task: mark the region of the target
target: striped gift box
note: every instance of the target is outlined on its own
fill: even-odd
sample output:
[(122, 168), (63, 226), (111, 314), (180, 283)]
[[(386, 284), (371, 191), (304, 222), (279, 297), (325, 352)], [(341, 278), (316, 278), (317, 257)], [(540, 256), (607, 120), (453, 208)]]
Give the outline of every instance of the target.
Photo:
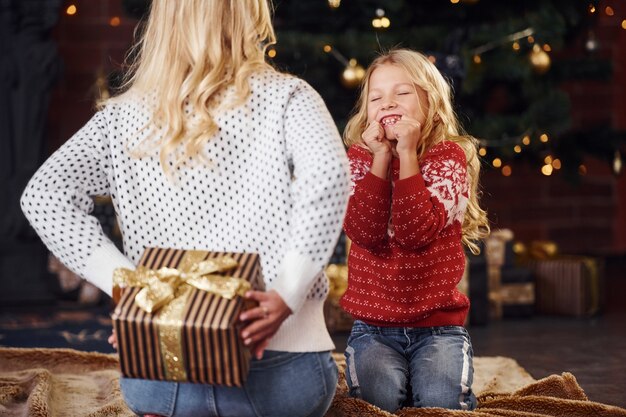
[(536, 281), (536, 307), (538, 312), (546, 314), (559, 314), (580, 317), (594, 314), (598, 312), (601, 306), (602, 278), (602, 266), (596, 258), (580, 256), (562, 256), (552, 259), (538, 260), (529, 262), (528, 267), (534, 272)]
[[(239, 335), (240, 329), (239, 314), (253, 305), (238, 295), (230, 300), (221, 296), (194, 288), (189, 288), (187, 297), (177, 298), (157, 312), (147, 313), (135, 304), (135, 296), (142, 288), (130, 287), (124, 289), (112, 315), (113, 324), (117, 337), (121, 372), (125, 377), (158, 380), (167, 380), (230, 386), (242, 386), (249, 371), (251, 353), (244, 345)], [(174, 249), (147, 248), (138, 264), (154, 270), (164, 267), (184, 269), (185, 265), (217, 257), (229, 256), (237, 260), (238, 266), (222, 275), (244, 279), (250, 282), (253, 288), (261, 288), (260, 261), (258, 254), (202, 251), (190, 251)], [(167, 315), (161, 311), (169, 309), (178, 309), (177, 317), (163, 317)]]

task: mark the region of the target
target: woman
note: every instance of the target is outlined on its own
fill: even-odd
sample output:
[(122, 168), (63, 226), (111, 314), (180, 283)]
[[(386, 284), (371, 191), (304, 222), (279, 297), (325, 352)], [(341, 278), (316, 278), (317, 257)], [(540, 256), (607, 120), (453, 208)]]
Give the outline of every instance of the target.
[[(247, 296), (260, 304), (241, 315), (243, 341), (251, 347), (255, 358), (246, 384), (240, 388), (122, 378), (120, 387), (129, 406), (136, 414), (174, 416), (258, 416), (323, 416), (333, 399), (338, 373), (330, 352), (334, 347), (325, 326), (322, 308), (328, 289), (322, 270), (331, 254), (342, 225), (348, 193), (349, 166), (338, 132), (321, 98), (306, 82), (272, 69), (265, 61), (265, 49), (276, 41), (267, 0), (183, 0), (179, 1), (154, 1), (122, 94), (107, 101), (91, 120), (44, 163), (26, 188), (21, 201), (24, 213), (47, 246), (64, 263), (110, 295), (112, 271), (119, 267), (133, 268), (145, 247), (162, 247), (260, 253), (266, 292), (251, 291)], [(124, 253), (119, 252), (89, 213), (95, 195), (111, 195), (124, 240)]]

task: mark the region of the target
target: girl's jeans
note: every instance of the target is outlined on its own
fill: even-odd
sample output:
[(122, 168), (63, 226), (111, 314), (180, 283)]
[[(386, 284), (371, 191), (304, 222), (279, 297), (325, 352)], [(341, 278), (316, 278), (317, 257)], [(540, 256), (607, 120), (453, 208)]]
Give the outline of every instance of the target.
[(246, 382), (242, 388), (200, 384), (121, 378), (120, 383), (124, 399), (131, 410), (138, 414), (155, 414), (168, 417), (201, 416), (211, 417), (216, 416), (253, 417), (270, 416), (274, 417), (323, 416), (331, 404), (335, 391), (338, 377), (336, 364), (329, 352), (297, 353), (274, 351), (265, 351), (262, 360), (252, 360), (250, 373)]
[(353, 326), (345, 354), (347, 363), (346, 378), (351, 396), (360, 398), (389, 412), (393, 412), (404, 406), (425, 407), (441, 407), (451, 409), (473, 410), (476, 406), (476, 398), (471, 388), (473, 377), (473, 354), (470, 338), (466, 328), (459, 326), (447, 326), (426, 328), (381, 327), (371, 326), (357, 319)]

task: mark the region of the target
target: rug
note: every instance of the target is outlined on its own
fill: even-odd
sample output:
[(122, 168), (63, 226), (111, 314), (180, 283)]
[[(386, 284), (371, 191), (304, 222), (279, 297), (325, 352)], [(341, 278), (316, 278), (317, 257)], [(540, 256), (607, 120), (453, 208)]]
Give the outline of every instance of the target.
[[(122, 400), (118, 380), (119, 376), (117, 355), (79, 351), (71, 349), (0, 348), (0, 415), (7, 417), (51, 417), (55, 416), (122, 417), (134, 416)], [(475, 357), (474, 387), (480, 404), (475, 412), (453, 411), (435, 408), (404, 408), (396, 414), (387, 413), (363, 401), (348, 397), (344, 375), (345, 363), (341, 354), (334, 354), (341, 372), (336, 395), (326, 417), (400, 416), (404, 417), (421, 416), (511, 417), (586, 416), (626, 417), (626, 409), (589, 401), (573, 375), (567, 373), (552, 376), (536, 381), (512, 359), (501, 357)]]

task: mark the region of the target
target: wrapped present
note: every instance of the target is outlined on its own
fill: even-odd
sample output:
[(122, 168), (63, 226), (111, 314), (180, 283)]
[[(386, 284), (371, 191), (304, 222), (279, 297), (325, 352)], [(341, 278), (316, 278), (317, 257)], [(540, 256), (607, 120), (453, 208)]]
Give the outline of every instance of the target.
[(535, 299), (535, 285), (533, 273), (530, 269), (522, 267), (512, 266), (502, 268), (501, 273), (500, 300), (502, 307), (502, 313), (503, 317), (531, 317), (534, 311)]
[(602, 266), (599, 260), (595, 258), (580, 256), (561, 256), (550, 259), (535, 260), (528, 262), (528, 267), (534, 271), (536, 282), (536, 310), (541, 313), (580, 316), (592, 315), (598, 312), (601, 306), (603, 281), (602, 280)]
[(117, 336), (119, 356), (122, 374), (126, 377), (191, 382), (230, 386), (240, 386), (244, 383), (249, 370), (251, 354), (240, 338), (240, 324), (238, 320), (240, 313), (254, 305), (241, 296), (250, 288), (262, 288), (260, 281), (260, 262), (258, 254), (230, 253), (188, 250), (148, 248), (144, 253), (136, 270), (116, 269), (114, 276), (114, 288), (122, 288), (120, 297), (112, 316), (114, 328)]

